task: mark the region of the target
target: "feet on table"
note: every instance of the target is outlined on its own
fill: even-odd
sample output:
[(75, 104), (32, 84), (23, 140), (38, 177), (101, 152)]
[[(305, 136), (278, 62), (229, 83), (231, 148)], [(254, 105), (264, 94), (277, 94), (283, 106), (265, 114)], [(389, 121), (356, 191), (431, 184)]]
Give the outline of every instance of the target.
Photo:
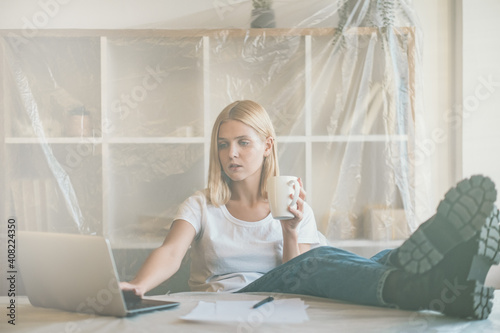
[(496, 194), (495, 185), (488, 177), (474, 176), (458, 183), (456, 187), (449, 190), (439, 205), (436, 214), (423, 224), (398, 248), (391, 252), (390, 262), (400, 269), (390, 274), (386, 288), (388, 300), (401, 308), (414, 310), (425, 309), (435, 310), (451, 316), (473, 319), (486, 319), (491, 312), (493, 293), (493, 288), (484, 287), (484, 280), (491, 266), (500, 263), (500, 248), (499, 211), (494, 205)]

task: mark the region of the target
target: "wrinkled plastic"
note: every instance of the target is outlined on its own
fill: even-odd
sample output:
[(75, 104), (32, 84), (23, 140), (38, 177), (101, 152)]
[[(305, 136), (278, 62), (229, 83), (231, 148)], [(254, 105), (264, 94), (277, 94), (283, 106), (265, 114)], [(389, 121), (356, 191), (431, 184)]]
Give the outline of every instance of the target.
[(264, 105), (270, 114), (277, 132), (281, 174), (301, 177), (320, 230), (333, 242), (340, 240), (361, 240), (386, 241), (406, 238), (429, 213), (425, 188), (425, 170), (415, 148), (422, 130), (419, 120), (423, 101), (420, 89), (421, 37), (417, 20), (409, 2), (401, 1), (274, 1), (272, 9), (264, 13), (252, 10), (250, 2), (214, 2), (214, 8), (182, 19), (148, 26), (158, 30), (55, 32), (38, 31), (35, 36), (26, 37), (22, 31), (3, 32), (4, 74), (4, 175), (8, 216), (15, 216), (21, 229), (106, 235), (117, 249), (152, 248), (160, 244), (167, 232), (178, 205), (193, 192), (206, 186), (210, 130), (215, 117), (230, 102), (240, 99), (252, 99)]

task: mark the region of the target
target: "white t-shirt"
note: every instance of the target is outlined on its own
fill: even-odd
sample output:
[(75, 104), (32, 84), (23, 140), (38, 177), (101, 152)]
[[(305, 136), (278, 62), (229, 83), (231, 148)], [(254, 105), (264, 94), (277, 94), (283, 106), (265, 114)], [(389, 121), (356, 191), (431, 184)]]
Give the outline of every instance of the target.
[[(260, 277), (264, 274), (282, 263), (283, 239), (281, 225), (279, 221), (272, 218), (271, 213), (261, 221), (249, 222), (237, 219), (230, 214), (225, 205), (218, 207), (207, 203), (206, 197), (203, 192), (199, 191), (186, 200), (179, 208), (174, 220), (182, 219), (190, 223), (196, 229), (196, 236), (191, 248), (191, 270), (189, 284), (192, 291), (237, 291)], [(298, 227), (298, 243), (319, 244), (317, 228), (312, 210), (306, 202), (304, 208), (304, 216)]]

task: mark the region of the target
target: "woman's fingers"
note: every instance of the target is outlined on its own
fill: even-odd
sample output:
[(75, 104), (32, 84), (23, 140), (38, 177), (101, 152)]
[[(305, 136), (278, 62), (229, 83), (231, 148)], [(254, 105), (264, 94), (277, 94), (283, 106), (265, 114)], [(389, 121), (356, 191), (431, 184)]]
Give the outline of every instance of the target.
[[(303, 184), (301, 178), (298, 178), (298, 182), (300, 186), (300, 192), (296, 202), (296, 207), (294, 206), (289, 206), (288, 210), (293, 214), (298, 221), (302, 220), (303, 216), (305, 197), (306, 197), (306, 193), (303, 187)], [(290, 194), (290, 197), (293, 201), (294, 194)]]
[(135, 285), (128, 282), (119, 282), (119, 286), (121, 290), (126, 291), (133, 291), (135, 295), (142, 296), (142, 293), (139, 288)]
[[(296, 208), (293, 206), (289, 206), (289, 210), (294, 216), (300, 220), (301, 219), (302, 219), (304, 208), (304, 201), (303, 199), (299, 197), (297, 200), (297, 203)], [(290, 197), (293, 198), (293, 196)]]
[(300, 191), (299, 197), (303, 199), (304, 200), (305, 200), (306, 194), (306, 193), (303, 186), (302, 179), (300, 178), (298, 178), (298, 182), (299, 182), (301, 188)]

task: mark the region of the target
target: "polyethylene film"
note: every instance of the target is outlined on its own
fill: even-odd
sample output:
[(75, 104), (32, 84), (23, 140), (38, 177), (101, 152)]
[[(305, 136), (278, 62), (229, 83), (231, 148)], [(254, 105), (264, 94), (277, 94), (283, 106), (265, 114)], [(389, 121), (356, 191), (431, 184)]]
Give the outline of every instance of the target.
[[(420, 88), (421, 35), (411, 6), (405, 1), (384, 2), (379, 1), (276, 1), (264, 18), (251, 17), (251, 2), (231, 3), (177, 22), (158, 23), (155, 30), (56, 32), (38, 31), (36, 36), (24, 38), (21, 31), (4, 33), (1, 40), (4, 59), (3, 75), (4, 135), (2, 166), (6, 191), (7, 215), (16, 216), (19, 229), (105, 235), (117, 251), (134, 248), (150, 249), (159, 245), (167, 233), (178, 205), (191, 194), (206, 187), (210, 133), (214, 119), (227, 104), (240, 99), (252, 99), (262, 104), (270, 114), (276, 130), (281, 174), (301, 176), (320, 231), (332, 242), (362, 239), (376, 241), (405, 239), (427, 214), (424, 165), (415, 153), (415, 143), (420, 135), (418, 120), (422, 103)], [(140, 260), (132, 254), (121, 254), (124, 267)]]

